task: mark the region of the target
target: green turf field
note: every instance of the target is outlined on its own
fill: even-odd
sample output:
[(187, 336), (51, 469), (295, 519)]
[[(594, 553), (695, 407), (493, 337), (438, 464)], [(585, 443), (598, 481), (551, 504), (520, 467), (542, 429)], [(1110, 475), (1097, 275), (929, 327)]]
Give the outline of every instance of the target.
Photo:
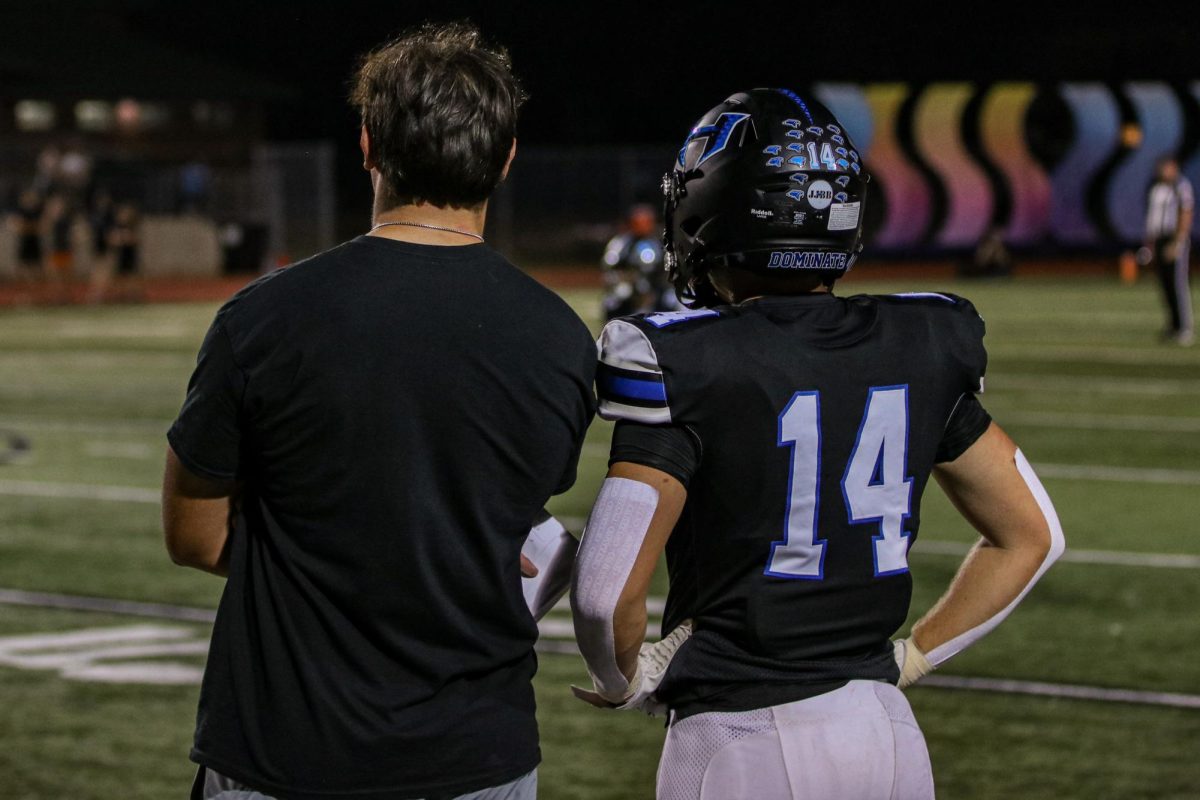
[[(853, 291), (942, 289), (970, 296), (987, 320), (991, 361), (984, 403), (1039, 469), (1064, 523), (1069, 551), (1000, 630), (943, 668), (950, 675), (1200, 695), (1200, 347), (1185, 350), (1156, 343), (1161, 314), (1152, 286), (1120, 287), (1108, 281), (1030, 281), (950, 285), (855, 283)], [(34, 445), (26, 457), (0, 466), (0, 588), (214, 608), (222, 586), (216, 578), (172, 566), (161, 546), (156, 496), (166, 427), (179, 405), (194, 356), (214, 305), (0, 310), (0, 429), (22, 432)], [(200, 667), (208, 627), (203, 623), (0, 603), (0, 799), (185, 797), (192, 769), (186, 759), (197, 693), (194, 683), (126, 683), (132, 673), (166, 679)], [(1200, 710), (923, 686), (909, 693), (927, 735), (941, 798), (1200, 798)], [(598, 712), (571, 699), (567, 685), (585, 678), (578, 656), (546, 653), (537, 682), (544, 757), (541, 780), (543, 798), (650, 798), (663, 728), (660, 720)], [(914, 610), (923, 611), (946, 585), (970, 533), (931, 483), (912, 565), (917, 587)], [(566, 518), (583, 518), (604, 473), (609, 425), (593, 425), (576, 489), (553, 502), (552, 510)], [(597, 324), (597, 296), (577, 290), (567, 296), (591, 323)], [(565, 644), (568, 620), (556, 612), (546, 630), (547, 640)], [(14, 639), (57, 634), (71, 639)]]

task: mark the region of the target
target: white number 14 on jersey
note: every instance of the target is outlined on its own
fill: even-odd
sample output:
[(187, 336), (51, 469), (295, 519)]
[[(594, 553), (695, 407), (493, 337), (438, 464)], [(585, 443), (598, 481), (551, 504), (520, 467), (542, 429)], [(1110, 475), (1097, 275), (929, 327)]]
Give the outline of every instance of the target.
[[(850, 524), (878, 524), (880, 533), (873, 540), (874, 575), (884, 576), (907, 571), (908, 534), (902, 528), (910, 513), (912, 480), (906, 476), (908, 433), (908, 386), (871, 387), (859, 431), (841, 482)], [(820, 491), (821, 455), (820, 392), (796, 392), (779, 417), (778, 446), (792, 448), (784, 539), (773, 543), (765, 574), (776, 577), (823, 580), (826, 540), (817, 538)]]

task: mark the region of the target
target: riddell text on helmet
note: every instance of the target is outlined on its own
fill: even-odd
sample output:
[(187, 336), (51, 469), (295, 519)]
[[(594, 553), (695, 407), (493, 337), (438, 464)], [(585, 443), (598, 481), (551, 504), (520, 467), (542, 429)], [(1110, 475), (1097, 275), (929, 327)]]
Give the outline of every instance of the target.
[(847, 255), (843, 253), (810, 251), (774, 251), (770, 253), (767, 267), (772, 268), (798, 269), (843, 270), (847, 269)]

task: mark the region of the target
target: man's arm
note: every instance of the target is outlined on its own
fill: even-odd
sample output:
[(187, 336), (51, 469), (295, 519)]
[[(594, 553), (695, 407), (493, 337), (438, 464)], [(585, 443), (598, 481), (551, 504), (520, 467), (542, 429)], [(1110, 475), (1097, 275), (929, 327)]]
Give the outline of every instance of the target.
[(600, 696), (612, 703), (619, 704), (637, 691), (638, 654), (645, 639), (647, 621), (646, 600), (652, 577), (686, 499), (686, 490), (677, 478), (657, 469), (627, 462), (616, 462), (610, 468), (580, 544), (571, 591), (573, 618), (579, 646)]
[(217, 482), (197, 475), (183, 465), (172, 448), (168, 446), (162, 493), (162, 515), (166, 548), (172, 560), (178, 565), (192, 567), (225, 577), (228, 572), (229, 536), (236, 508), (237, 482)]
[(993, 422), (984, 434), (956, 460), (936, 466), (934, 476), (957, 509), (983, 537), (963, 561), (945, 596), (914, 625), (911, 637), (898, 645), (897, 658), (902, 669), (901, 687), (906, 686), (988, 633), (1010, 613), (1064, 549), (1065, 543), (1054, 508), (1029, 464), (1008, 436)]

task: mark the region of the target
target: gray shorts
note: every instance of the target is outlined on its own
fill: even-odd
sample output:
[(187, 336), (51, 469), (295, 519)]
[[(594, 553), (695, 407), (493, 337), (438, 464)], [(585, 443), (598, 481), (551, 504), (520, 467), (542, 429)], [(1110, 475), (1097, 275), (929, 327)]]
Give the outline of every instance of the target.
[[(261, 793), (222, 775), (211, 769), (201, 766), (197, 774), (192, 794), (193, 800), (275, 800), (271, 796)], [(537, 792), (537, 769), (509, 783), (454, 797), (444, 800), (536, 800)], [(425, 800), (425, 798), (414, 798), (411, 800)]]

